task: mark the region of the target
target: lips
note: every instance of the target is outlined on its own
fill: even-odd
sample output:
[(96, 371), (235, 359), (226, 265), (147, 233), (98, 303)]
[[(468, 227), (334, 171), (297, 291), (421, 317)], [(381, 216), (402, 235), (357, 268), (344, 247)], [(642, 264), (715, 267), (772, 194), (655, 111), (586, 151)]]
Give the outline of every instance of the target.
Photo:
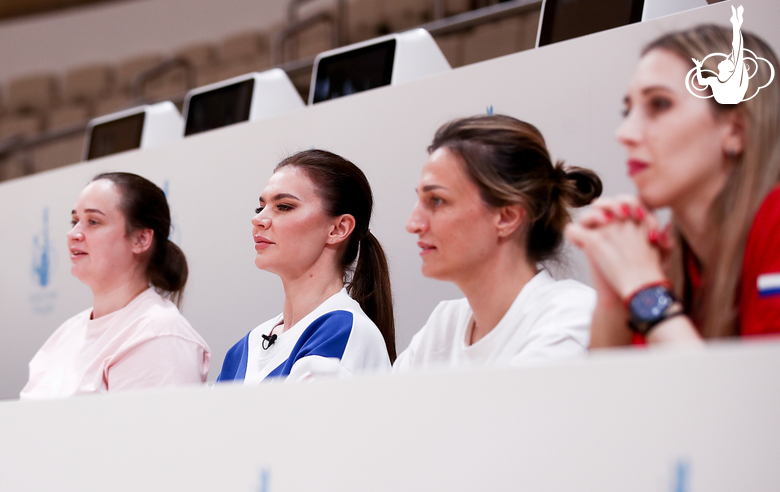
[(254, 237), (255, 245), (255, 249), (257, 250), (261, 250), (266, 248), (276, 243), (262, 236), (258, 235), (257, 235), (255, 236)]
[(636, 159), (632, 159), (627, 162), (628, 168), (628, 175), (633, 176), (641, 172), (649, 167), (649, 163)]
[(72, 249), (71, 247), (70, 252), (71, 259), (82, 257), (87, 255), (87, 253), (81, 250), (73, 248)]
[(422, 256), (432, 252), (437, 248), (434, 245), (420, 241), (416, 244), (421, 248), (420, 255)]

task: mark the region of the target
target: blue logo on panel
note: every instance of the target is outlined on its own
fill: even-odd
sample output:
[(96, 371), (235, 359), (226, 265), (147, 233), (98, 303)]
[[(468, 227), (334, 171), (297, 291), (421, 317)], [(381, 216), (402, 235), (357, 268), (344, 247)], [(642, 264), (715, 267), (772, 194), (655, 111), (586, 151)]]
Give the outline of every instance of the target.
[(671, 487), (671, 492), (687, 492), (690, 490), (688, 486), (689, 471), (689, 467), (688, 463), (680, 459), (675, 465), (674, 470)]
[(32, 237), (32, 252), (31, 273), (35, 289), (30, 298), (31, 305), (34, 312), (38, 314), (47, 314), (53, 311), (57, 293), (49, 288), (56, 264), (56, 258), (52, 244), (50, 240), (49, 211), (48, 207), (43, 209), (42, 216), (42, 226), (39, 232)]
[(256, 492), (270, 492), (269, 486), (270, 478), (270, 470), (264, 468), (259, 474), (257, 487), (255, 488)]

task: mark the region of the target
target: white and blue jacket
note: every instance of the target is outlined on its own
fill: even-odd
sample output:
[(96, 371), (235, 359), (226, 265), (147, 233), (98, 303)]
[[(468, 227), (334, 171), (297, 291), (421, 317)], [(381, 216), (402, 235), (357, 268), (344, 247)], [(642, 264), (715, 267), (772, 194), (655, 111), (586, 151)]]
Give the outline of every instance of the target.
[(226, 356), (217, 382), (243, 380), (245, 384), (255, 384), (270, 378), (298, 380), (322, 376), (341, 376), (364, 372), (388, 372), (391, 366), (384, 340), (378, 328), (363, 312), (357, 302), (343, 290), (332, 296), (293, 326), (279, 335), (275, 342), (267, 349), (263, 348), (263, 334), (269, 334), (273, 327), (279, 324), (284, 319), (282, 313), (255, 328), (229, 350)]

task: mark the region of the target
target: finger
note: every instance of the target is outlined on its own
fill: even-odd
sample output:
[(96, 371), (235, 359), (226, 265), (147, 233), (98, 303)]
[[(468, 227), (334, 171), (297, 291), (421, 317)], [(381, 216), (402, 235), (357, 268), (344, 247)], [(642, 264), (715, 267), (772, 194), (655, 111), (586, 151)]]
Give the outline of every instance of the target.
[(577, 218), (577, 223), (587, 228), (594, 228), (606, 225), (612, 222), (615, 216), (608, 210), (602, 210), (595, 208), (590, 208), (580, 213)]
[(593, 202), (592, 207), (608, 212), (618, 219), (631, 219), (637, 221), (641, 221), (648, 215), (648, 210), (636, 196), (623, 194), (612, 197), (601, 198)]
[(588, 237), (588, 229), (577, 223), (569, 223), (564, 230), (564, 235), (568, 241), (569, 241), (579, 249), (585, 250)]

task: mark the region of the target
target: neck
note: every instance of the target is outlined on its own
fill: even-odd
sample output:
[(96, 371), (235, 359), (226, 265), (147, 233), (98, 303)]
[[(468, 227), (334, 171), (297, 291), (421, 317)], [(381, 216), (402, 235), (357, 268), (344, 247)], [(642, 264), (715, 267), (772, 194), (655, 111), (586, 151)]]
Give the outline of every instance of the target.
[(465, 295), (473, 312), (474, 327), (469, 344), (474, 343), (488, 334), (501, 320), (509, 309), (521, 290), (537, 273), (536, 266), (526, 258), (525, 253), (512, 245), (501, 250), (477, 271), (464, 280), (454, 282)]
[(291, 276), (280, 276), (284, 287), (285, 295), (284, 311), (283, 315), (284, 321), (284, 332), (292, 327), (326, 300), (340, 291), (344, 286), (342, 274), (338, 269), (334, 268), (335, 262), (327, 264), (329, 262), (318, 262), (313, 267), (299, 275)]
[(121, 309), (128, 305), (132, 300), (149, 287), (148, 282), (145, 276), (137, 276), (122, 282), (115, 282), (111, 285), (100, 289), (93, 289), (93, 302), (92, 319), (96, 319), (112, 313)]
[(714, 198), (708, 201), (690, 201), (682, 205), (672, 207), (672, 214), (681, 234), (700, 263), (705, 269), (712, 261), (712, 256), (718, 243), (711, 226), (710, 211), (714, 202)]

